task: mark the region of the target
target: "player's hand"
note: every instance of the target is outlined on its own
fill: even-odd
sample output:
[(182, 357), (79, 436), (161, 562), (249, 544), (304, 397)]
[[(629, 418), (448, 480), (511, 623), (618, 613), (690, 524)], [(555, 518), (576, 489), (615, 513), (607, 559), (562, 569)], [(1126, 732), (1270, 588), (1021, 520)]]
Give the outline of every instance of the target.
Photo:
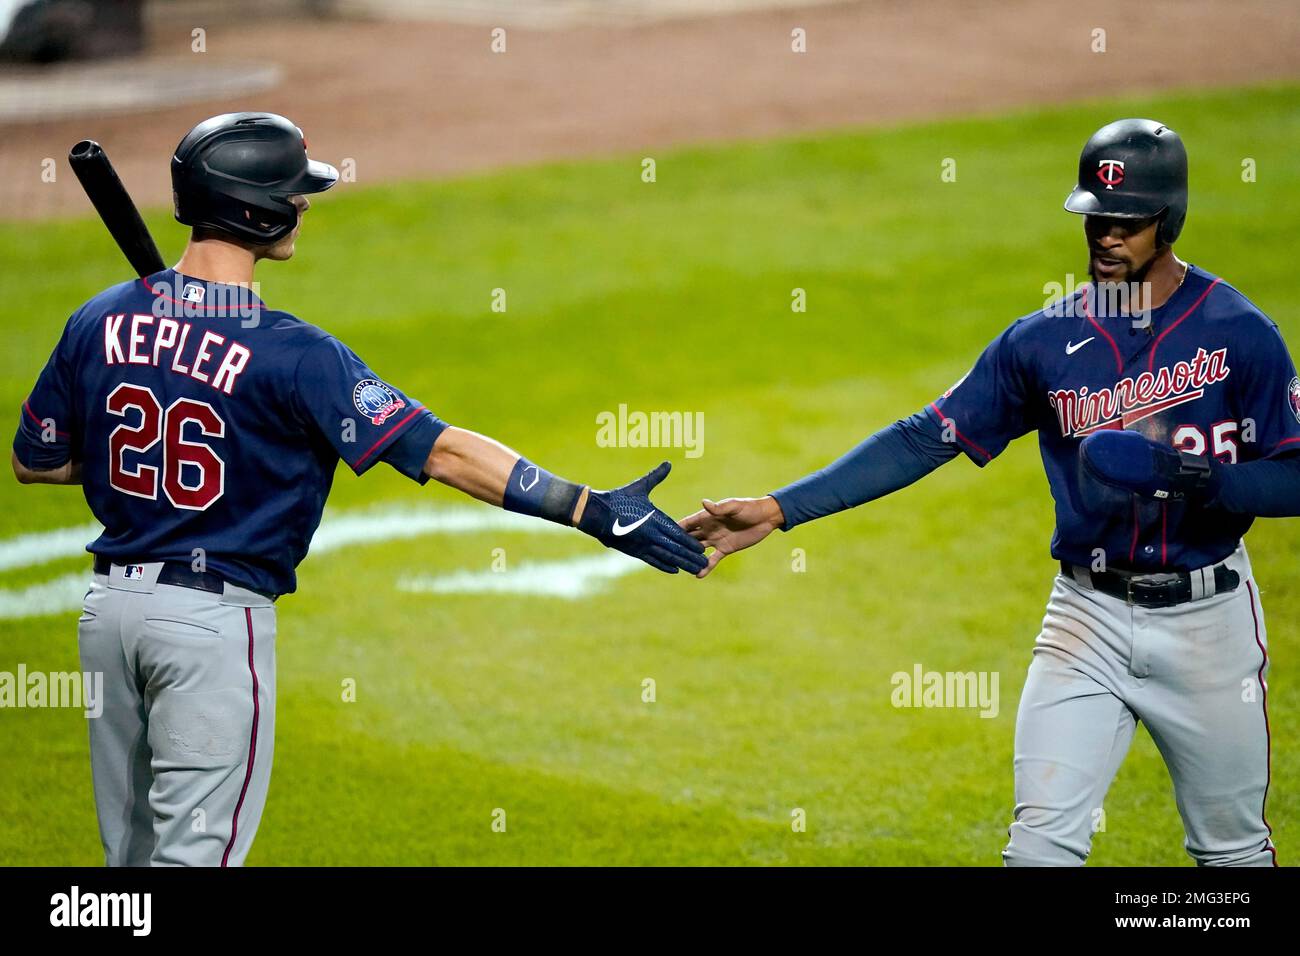
[(1183, 452), (1150, 439), (1138, 432), (1112, 429), (1095, 432), (1083, 440), (1080, 447), (1080, 459), (1085, 472), (1097, 480), (1144, 497), (1163, 500), (1177, 498), (1201, 501), (1211, 497), (1214, 491), (1212, 467), (1207, 456)]
[(708, 559), (707, 567), (697, 573), (698, 578), (705, 578), (725, 556), (757, 544), (773, 531), (783, 526), (785, 519), (779, 504), (771, 495), (761, 498), (727, 498), (715, 503), (709, 499), (702, 499), (703, 510), (682, 519), (678, 524), (696, 540), (705, 546), (714, 548)]
[(666, 514), (651, 504), (647, 495), (670, 473), (671, 465), (666, 460), (645, 476), (619, 488), (606, 491), (590, 490), (577, 527), (605, 545), (637, 558), (666, 573), (677, 574), (681, 569), (697, 575), (707, 564), (701, 545), (687, 534)]

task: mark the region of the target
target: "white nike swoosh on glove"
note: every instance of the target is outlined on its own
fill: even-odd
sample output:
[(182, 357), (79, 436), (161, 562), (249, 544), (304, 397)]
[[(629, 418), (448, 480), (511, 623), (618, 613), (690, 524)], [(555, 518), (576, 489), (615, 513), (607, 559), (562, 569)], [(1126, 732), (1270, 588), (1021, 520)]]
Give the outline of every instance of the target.
[(616, 519), (611, 530), (614, 536), (623, 536), (633, 531), (651, 518), (654, 512), (652, 510), (632, 524), (625, 526), (621, 525), (620, 520)]

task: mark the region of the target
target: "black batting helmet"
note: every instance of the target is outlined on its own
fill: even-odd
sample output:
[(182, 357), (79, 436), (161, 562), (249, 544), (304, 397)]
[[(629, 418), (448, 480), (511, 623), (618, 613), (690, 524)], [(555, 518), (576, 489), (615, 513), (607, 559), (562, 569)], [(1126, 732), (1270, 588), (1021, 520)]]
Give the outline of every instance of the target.
[(302, 131), (286, 118), (272, 113), (238, 112), (215, 116), (194, 127), (177, 146), (171, 165), (176, 220), (186, 225), (212, 227), (256, 244), (272, 243), (291, 233), (299, 216), (290, 196), (327, 190), (339, 179), (334, 166), (308, 159)]
[(1188, 203), (1186, 150), (1178, 134), (1168, 127), (1151, 119), (1121, 119), (1102, 127), (1086, 142), (1080, 157), (1077, 184), (1065, 201), (1064, 209), (1078, 214), (1139, 219), (1164, 214), (1158, 233), (1159, 240), (1168, 246), (1176, 240), (1184, 224)]

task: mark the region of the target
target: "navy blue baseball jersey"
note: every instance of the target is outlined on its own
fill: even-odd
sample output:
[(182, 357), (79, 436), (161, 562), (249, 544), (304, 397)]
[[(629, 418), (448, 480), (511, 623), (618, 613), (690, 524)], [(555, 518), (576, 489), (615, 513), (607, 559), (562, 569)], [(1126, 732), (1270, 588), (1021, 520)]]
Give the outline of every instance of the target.
[(22, 410), (13, 449), (26, 468), (45, 470), (80, 461), (85, 498), (105, 531), (87, 549), (115, 561), (202, 561), (233, 582), (271, 595), (295, 589), (295, 572), (320, 521), (339, 458), (360, 475), (381, 459), (422, 484), (425, 460), (445, 423), (380, 377), (338, 339), (288, 313), (271, 309), (249, 290), (164, 272), (112, 287), (86, 303), (71, 318)]
[(1300, 381), (1277, 326), (1233, 287), (1201, 269), (1190, 265), (1184, 282), (1162, 307), (1150, 311), (1150, 325), (1137, 328), (1129, 316), (1097, 308), (1097, 286), (1090, 285), (1061, 303), (1017, 320), (986, 348), (969, 373), (929, 407), (935, 429), (946, 429), (969, 459), (983, 467), (1014, 439), (1035, 429), (1055, 505), (1056, 527), (1052, 542), (1052, 556), (1088, 567), (1101, 549), (1109, 566), (1147, 572), (1194, 569), (1225, 559), (1251, 525), (1252, 517), (1170, 500), (1138, 499), (1109, 514), (1090, 513), (1081, 498), (1078, 448), (1084, 436), (1101, 429), (1135, 429), (1151, 439), (1196, 454), (1208, 454), (1227, 464), (1300, 453)]

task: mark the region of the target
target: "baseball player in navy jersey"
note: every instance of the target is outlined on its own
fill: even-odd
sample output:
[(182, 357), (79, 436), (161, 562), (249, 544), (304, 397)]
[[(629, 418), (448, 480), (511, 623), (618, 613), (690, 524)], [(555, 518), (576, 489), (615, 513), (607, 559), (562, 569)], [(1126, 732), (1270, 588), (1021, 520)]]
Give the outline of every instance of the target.
[(381, 461), (421, 484), (432, 478), (509, 510), (572, 526), (667, 573), (704, 569), (703, 548), (647, 499), (670, 465), (613, 491), (595, 491), (557, 477), (489, 438), (449, 425), (383, 378), (335, 336), (261, 300), (251, 287), (256, 261), (290, 259), (310, 194), (328, 189), (338, 179), (334, 167), (308, 159), (302, 132), (282, 116), (237, 112), (208, 119), (185, 136), (171, 160), (177, 219), (194, 230), (177, 267), (110, 288), (76, 309), (22, 410), (13, 448), (13, 467), (20, 481), (79, 485), (104, 531), (90, 546), (95, 571), (78, 627), (83, 671), (104, 673), (103, 716), (89, 721), (92, 772), (100, 833), (108, 865), (241, 865), (250, 847), (267, 798), (274, 736), (276, 597), (295, 590), (295, 568), (308, 552), (340, 458), (359, 476)]
[(1265, 680), (1269, 664), (1263, 610), (1242, 538), (1256, 517), (1300, 515), (1300, 380), (1276, 325), (1229, 283), (1177, 258), (1173, 249), (1187, 212), (1187, 156), (1176, 132), (1151, 120), (1127, 119), (1104, 126), (1086, 143), (1065, 209), (1083, 215), (1092, 282), (1065, 300), (1015, 321), (987, 347), (968, 374), (926, 408), (874, 434), (833, 464), (763, 498), (711, 500), (681, 525), (713, 550), (702, 578), (726, 555), (754, 545), (769, 534), (882, 497), (915, 481), (961, 453), (983, 468), (1017, 437), (1035, 430), (1056, 507), (1051, 555), (1060, 562), (1020, 702), (1015, 735), (1015, 808), (1003, 860), (1008, 866), (1083, 864), (1104, 797), (1131, 743), (1137, 722), (1144, 722), (1170, 770), (1190, 856), (1200, 865), (1275, 866), (1275, 851), (1265, 813), (1270, 754)]

